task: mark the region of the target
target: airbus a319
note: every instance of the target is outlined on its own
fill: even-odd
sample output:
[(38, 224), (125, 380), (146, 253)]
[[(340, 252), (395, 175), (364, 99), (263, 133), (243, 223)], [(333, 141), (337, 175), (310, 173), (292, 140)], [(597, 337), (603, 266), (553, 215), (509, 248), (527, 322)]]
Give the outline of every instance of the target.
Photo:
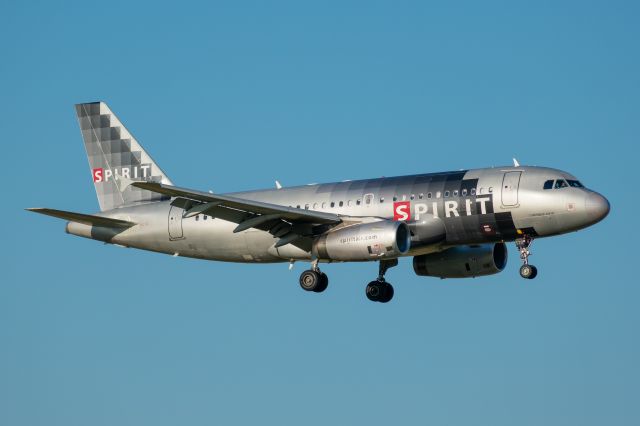
[(388, 269), (397, 265), (399, 257), (412, 256), (416, 275), (444, 278), (463, 278), (494, 274), (503, 271), (507, 262), (507, 242), (515, 242), (521, 259), (520, 275), (526, 279), (536, 278), (537, 268), (529, 263), (530, 247), (535, 238), (554, 236), (582, 229), (601, 221), (609, 213), (610, 205), (605, 197), (584, 187), (576, 177), (564, 171), (543, 167), (509, 166), (287, 187), (221, 194), (175, 186), (104, 102), (75, 105), (101, 212), (88, 214), (44, 208), (32, 208), (28, 210), (67, 220), (66, 231), (71, 234), (117, 245), (200, 259), (247, 263), (310, 262), (310, 268), (300, 274), (299, 285), (306, 291), (320, 293), (326, 289), (329, 281), (319, 264), (333, 262), (378, 262), (378, 277), (365, 286), (368, 300), (386, 303), (392, 299), (395, 289), (384, 279)]

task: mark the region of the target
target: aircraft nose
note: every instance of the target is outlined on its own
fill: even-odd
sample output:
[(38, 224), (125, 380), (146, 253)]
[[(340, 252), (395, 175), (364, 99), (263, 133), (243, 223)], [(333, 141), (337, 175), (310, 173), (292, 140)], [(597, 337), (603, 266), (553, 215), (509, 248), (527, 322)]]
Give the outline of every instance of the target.
[(600, 221), (605, 218), (608, 214), (610, 210), (610, 205), (607, 199), (603, 196), (597, 193), (593, 192), (588, 195), (585, 201), (585, 206), (587, 214), (591, 220), (595, 223)]

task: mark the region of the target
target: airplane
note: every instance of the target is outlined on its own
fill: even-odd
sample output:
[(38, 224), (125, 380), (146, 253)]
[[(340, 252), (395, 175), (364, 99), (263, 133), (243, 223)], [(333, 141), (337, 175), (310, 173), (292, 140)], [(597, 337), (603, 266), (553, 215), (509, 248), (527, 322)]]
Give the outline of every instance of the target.
[(310, 268), (301, 273), (298, 284), (306, 291), (320, 293), (327, 289), (328, 278), (318, 265), (333, 262), (378, 262), (378, 277), (366, 286), (365, 297), (374, 302), (388, 303), (394, 296), (394, 287), (384, 279), (388, 269), (397, 266), (399, 257), (413, 256), (413, 270), (419, 276), (446, 278), (465, 278), (495, 274), (504, 270), (508, 258), (506, 242), (515, 242), (521, 260), (520, 275), (526, 279), (536, 278), (538, 271), (529, 261), (531, 243), (538, 238), (554, 236), (583, 229), (604, 219), (611, 209), (606, 197), (586, 188), (574, 175), (554, 168), (522, 166), (514, 159), (513, 166), (497, 167), (285, 187), (276, 181), (276, 188), (221, 194), (175, 186), (104, 102), (93, 102), (75, 105), (101, 212), (88, 214), (45, 208), (31, 208), (27, 210), (67, 220), (66, 233), (116, 245), (199, 259), (247, 263), (310, 262)]

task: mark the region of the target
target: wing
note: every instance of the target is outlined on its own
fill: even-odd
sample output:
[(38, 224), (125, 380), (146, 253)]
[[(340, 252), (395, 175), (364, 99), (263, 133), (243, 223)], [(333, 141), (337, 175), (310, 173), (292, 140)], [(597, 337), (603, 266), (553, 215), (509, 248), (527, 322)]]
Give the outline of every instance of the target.
[(308, 252), (311, 248), (311, 238), (342, 222), (339, 215), (323, 212), (295, 208), (230, 196), (214, 194), (157, 183), (149, 182), (135, 182), (130, 184), (136, 187), (177, 198), (171, 203), (186, 209), (185, 217), (190, 217), (199, 214), (205, 214), (239, 224), (233, 231), (238, 232), (251, 228), (267, 231), (279, 239), (274, 246), (278, 247), (291, 243)]
[(90, 225), (101, 227), (120, 228), (129, 228), (137, 224), (124, 220), (114, 219), (110, 218), (67, 211), (44, 208), (28, 208), (26, 210), (58, 218), (80, 223)]

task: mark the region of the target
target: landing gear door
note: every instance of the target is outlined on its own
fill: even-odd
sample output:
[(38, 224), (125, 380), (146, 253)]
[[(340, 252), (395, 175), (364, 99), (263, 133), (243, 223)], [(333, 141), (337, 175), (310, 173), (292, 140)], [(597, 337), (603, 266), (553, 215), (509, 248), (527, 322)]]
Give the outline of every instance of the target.
[(168, 218), (168, 224), (169, 240), (176, 240), (184, 238), (183, 234), (182, 219), (184, 210), (183, 208), (171, 205)]
[(520, 171), (511, 171), (505, 173), (503, 179), (501, 201), (502, 199), (502, 205), (508, 207), (513, 207), (518, 205), (518, 192), (519, 184), (522, 172)]

